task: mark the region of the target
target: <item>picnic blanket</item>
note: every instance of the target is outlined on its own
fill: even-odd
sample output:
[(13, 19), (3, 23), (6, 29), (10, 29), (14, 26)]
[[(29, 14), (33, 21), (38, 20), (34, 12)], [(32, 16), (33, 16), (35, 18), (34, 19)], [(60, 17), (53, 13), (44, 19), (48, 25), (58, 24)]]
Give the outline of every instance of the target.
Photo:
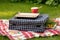
[[(55, 26), (54, 28), (45, 30), (44, 33), (37, 33), (32, 31), (18, 31), (18, 30), (10, 30), (8, 28), (9, 27), (9, 20), (0, 20), (0, 33), (1, 35), (6, 36), (11, 40), (26, 40), (26, 39), (30, 39), (30, 38), (38, 37), (41, 36), (41, 37), (45, 37), (45, 36), (53, 36), (53, 35), (59, 35), (60, 34), (60, 28), (59, 31), (57, 30), (58, 27), (56, 25)], [(60, 26), (59, 27), (60, 27)]]

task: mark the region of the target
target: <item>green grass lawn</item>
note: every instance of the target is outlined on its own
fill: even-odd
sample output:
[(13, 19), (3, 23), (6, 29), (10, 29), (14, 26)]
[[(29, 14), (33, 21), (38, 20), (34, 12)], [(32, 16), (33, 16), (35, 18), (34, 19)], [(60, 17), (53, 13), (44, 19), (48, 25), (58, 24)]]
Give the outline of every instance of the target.
[[(0, 19), (9, 19), (13, 17), (16, 13), (16, 12), (20, 12), (18, 11), (23, 12), (31, 12), (31, 9), (29, 8), (36, 6), (40, 7), (41, 5), (42, 7), (43, 8), (39, 9), (39, 13), (42, 14), (49, 14), (49, 17), (52, 18), (60, 17), (60, 6), (56, 7), (46, 6), (48, 5), (44, 5), (38, 4), (40, 5), (32, 4), (27, 3), (29, 4), (23, 3), (0, 3)], [(42, 38), (42, 37), (30, 39), (31, 40), (59, 40), (60, 38), (60, 36), (54, 36), (52, 37), (48, 37)], [(6, 37), (0, 36), (0, 40), (10, 40)]]
[(12, 17), (14, 14), (15, 16), (15, 13), (19, 11), (22, 12), (31, 12), (31, 9), (30, 8), (34, 6), (38, 6), (38, 7), (42, 6), (41, 10), (40, 8), (39, 10), (40, 14), (44, 14), (42, 13), (46, 14), (45, 13), (49, 14), (50, 18), (55, 18), (60, 16), (59, 13), (60, 15), (60, 6), (56, 7), (54, 7), (43, 5), (39, 4), (41, 5), (32, 4), (28, 4), (24, 3), (26, 4), (22, 3), (0, 3), (0, 18), (8, 18), (8, 19)]

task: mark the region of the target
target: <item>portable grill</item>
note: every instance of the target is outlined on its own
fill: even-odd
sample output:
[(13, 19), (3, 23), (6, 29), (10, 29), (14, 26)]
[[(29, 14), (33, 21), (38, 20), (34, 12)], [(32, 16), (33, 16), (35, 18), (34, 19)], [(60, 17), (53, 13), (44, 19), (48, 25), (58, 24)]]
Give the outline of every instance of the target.
[(31, 18), (33, 19), (29, 18), (23, 18), (13, 17), (13, 18), (9, 20), (9, 29), (12, 30), (16, 30), (25, 31), (29, 31), (40, 32), (44, 32), (45, 28), (46, 28), (45, 24), (48, 19), (49, 18), (47, 14), (41, 14), (36, 18)]

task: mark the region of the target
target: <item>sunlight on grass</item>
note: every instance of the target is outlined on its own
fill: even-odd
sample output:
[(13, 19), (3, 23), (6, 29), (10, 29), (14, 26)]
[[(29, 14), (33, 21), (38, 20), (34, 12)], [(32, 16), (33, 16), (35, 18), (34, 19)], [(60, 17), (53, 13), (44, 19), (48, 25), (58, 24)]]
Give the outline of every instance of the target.
[[(35, 6), (40, 7), (41, 6), (43, 7), (39, 9), (39, 13), (44, 14), (49, 14), (50, 18), (55, 18), (60, 16), (60, 6), (56, 7), (53, 7), (45, 5), (40, 5), (32, 4), (28, 4), (24, 3), (26, 4), (22, 3), (3, 3), (1, 4), (0, 5), (0, 15), (1, 17), (0, 18), (11, 18), (14, 14), (15, 13), (19, 11), (20, 12), (31, 12), (31, 7)], [(3, 13), (3, 17), (2, 15)]]
[(60, 38), (60, 36), (52, 36), (50, 37), (42, 37), (30, 39), (31, 40), (59, 40)]
[(0, 12), (0, 19), (3, 19), (1, 18), (6, 19), (10, 18), (15, 15), (16, 12), (9, 11), (7, 12)]

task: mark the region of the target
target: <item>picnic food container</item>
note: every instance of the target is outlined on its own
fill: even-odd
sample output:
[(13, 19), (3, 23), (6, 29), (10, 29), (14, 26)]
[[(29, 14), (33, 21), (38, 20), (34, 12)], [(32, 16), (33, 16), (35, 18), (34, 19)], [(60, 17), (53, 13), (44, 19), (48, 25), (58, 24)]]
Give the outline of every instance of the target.
[(36, 27), (35, 25), (23, 25), (19, 26), (10, 26), (9, 29), (12, 30), (16, 30), (25, 31), (29, 31), (40, 32), (44, 32), (45, 28), (44, 26), (40, 26)]
[(38, 14), (30, 13), (20, 13), (20, 12), (14, 16), (16, 17), (14, 18), (21, 18), (19, 19), (24, 18), (26, 19), (27, 17), (28, 19), (31, 18), (35, 18), (39, 16), (41, 14), (37, 13)]
[(28, 19), (24, 18), (25, 19), (21, 18), (18, 18), (20, 19), (13, 17), (13, 18), (9, 20), (9, 29), (12, 30), (18, 30), (25, 31), (29, 31), (40, 32), (44, 32), (45, 29), (45, 25), (44, 25), (48, 19), (48, 15), (46, 14), (41, 14), (43, 15), (39, 15), (38, 17), (31, 19), (32, 18)]
[(32, 25), (33, 24), (34, 25), (38, 25), (45, 24), (45, 23), (48, 19), (48, 15), (47, 14), (43, 14), (41, 15), (40, 15), (36, 18), (30, 19), (32, 18), (28, 19), (24, 19), (26, 18), (22, 19), (23, 18), (20, 19), (14, 17), (11, 19), (9, 21), (10, 24), (12, 25), (16, 24), (14, 25), (29, 25), (27, 24)]
[(31, 10), (32, 13), (38, 13), (39, 8), (37, 7), (32, 7)]

